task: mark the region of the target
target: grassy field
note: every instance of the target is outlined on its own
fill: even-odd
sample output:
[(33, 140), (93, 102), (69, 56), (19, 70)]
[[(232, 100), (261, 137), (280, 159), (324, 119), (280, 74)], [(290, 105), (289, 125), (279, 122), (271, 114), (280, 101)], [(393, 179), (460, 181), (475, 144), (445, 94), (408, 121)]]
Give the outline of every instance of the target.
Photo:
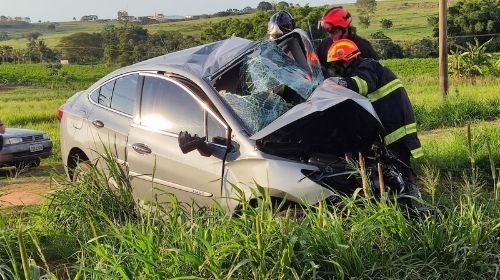
[[(252, 207), (242, 199), (242, 212), (236, 217), (226, 214), (218, 207), (187, 211), (174, 199), (167, 205), (152, 205), (146, 208), (133, 200), (127, 178), (112, 172), (113, 190), (107, 184), (111, 179), (94, 168), (76, 184), (59, 181), (60, 187), (42, 207), (23, 209), (10, 209), (10, 215), (0, 215), (0, 274), (9, 279), (38, 279), (42, 274), (51, 279), (484, 279), (499, 279), (500, 198), (486, 184), (465, 175), (460, 181), (450, 177), (442, 177), (430, 166), (422, 176), (423, 186), (430, 194), (428, 207), (434, 210), (427, 215), (412, 219), (407, 218), (391, 197), (385, 197), (378, 201), (359, 196), (342, 197), (336, 207), (330, 208), (323, 204), (301, 210), (299, 219), (294, 211), (285, 211), (271, 202), (264, 189), (260, 192), (261, 199)], [(108, 161), (111, 166), (117, 167), (116, 163)]]
[[(434, 0), (408, 0), (400, 1), (390, 0), (388, 1), (377, 1), (377, 9), (372, 19), (369, 28), (358, 28), (358, 33), (364, 36), (371, 34), (378, 31), (382, 31), (388, 36), (394, 40), (409, 41), (426, 37), (432, 37), (432, 31), (433, 27), (428, 25), (427, 20), (428, 16), (436, 16), (438, 12), (438, 1)], [(57, 23), (55, 31), (50, 31), (47, 27), (48, 23), (34, 23), (28, 28), (0, 28), (0, 31), (7, 31), (12, 38), (11, 40), (0, 41), (0, 45), (7, 45), (17, 48), (26, 48), (27, 40), (22, 36), (29, 32), (38, 32), (43, 33), (41, 37), (49, 47), (53, 48), (57, 46), (62, 37), (78, 32), (99, 32), (108, 24), (120, 24), (116, 21), (104, 22), (85, 22), (75, 21), (73, 22), (63, 22)], [(184, 34), (193, 36), (199, 39), (202, 30), (207, 27), (210, 23), (215, 23), (227, 19), (224, 17), (220, 18), (201, 19), (171, 22), (143, 26), (153, 33), (162, 30), (180, 32)], [(358, 27), (357, 18), (357, 12), (354, 4), (346, 4), (345, 7), (350, 11), (353, 16), (353, 25)], [(380, 19), (391, 19), (393, 23), (393, 27), (389, 29), (382, 29), (380, 23)], [(245, 18), (253, 16), (251, 15), (243, 15), (239, 16), (231, 16), (234, 18)], [(458, 0), (450, 0), (447, 5), (451, 6)], [(316, 22), (311, 24), (315, 26)]]
[[(449, 100), (441, 103), (437, 88), (437, 65), (435, 59), (403, 59), (383, 61), (399, 75), (408, 90), (416, 111), (425, 157), (414, 162), (424, 194), (424, 205), (433, 211), (418, 218), (408, 218), (390, 195), (379, 200), (359, 196), (345, 197), (332, 209), (322, 204), (302, 210), (300, 220), (271, 204), (264, 189), (258, 207), (251, 207), (242, 200), (242, 214), (237, 218), (222, 212), (218, 207), (196, 211), (181, 211), (185, 206), (172, 201), (169, 205), (138, 205), (132, 198), (128, 178), (118, 173), (106, 175), (96, 168), (76, 183), (68, 182), (61, 171), (57, 109), (73, 93), (87, 87), (112, 69), (102, 66), (64, 66), (58, 74), (52, 76), (46, 65), (0, 65), (0, 116), (7, 125), (46, 130), (54, 142), (54, 156), (43, 162), (41, 168), (52, 169), (50, 180), (54, 190), (41, 206), (1, 208), (0, 213), (0, 279), (60, 279), (498, 279), (500, 275), (500, 186), (498, 170), (500, 163), (500, 77), (489, 76), (471, 81), (452, 79)], [(24, 178), (0, 178), (0, 183), (13, 183)], [(114, 182), (115, 189), (110, 189), (107, 182)], [(471, 124), (470, 137), (466, 125)], [(111, 166), (116, 166), (116, 162), (108, 161)]]

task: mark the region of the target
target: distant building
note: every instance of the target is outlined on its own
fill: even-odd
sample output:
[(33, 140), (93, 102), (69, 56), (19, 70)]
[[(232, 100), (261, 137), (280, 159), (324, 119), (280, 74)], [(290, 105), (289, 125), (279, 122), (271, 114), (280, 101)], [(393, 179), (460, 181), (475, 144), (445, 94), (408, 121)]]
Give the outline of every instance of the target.
[(154, 16), (150, 16), (147, 18), (154, 20), (155, 20), (160, 22), (165, 21), (169, 19), (162, 13), (155, 13), (155, 15)]
[(128, 21), (130, 17), (129, 16), (127, 11), (123, 10), (119, 10), (117, 13), (117, 19), (121, 21)]
[(96, 15), (86, 15), (82, 16), (80, 20), (83, 21), (96, 21), (98, 20), (98, 16)]

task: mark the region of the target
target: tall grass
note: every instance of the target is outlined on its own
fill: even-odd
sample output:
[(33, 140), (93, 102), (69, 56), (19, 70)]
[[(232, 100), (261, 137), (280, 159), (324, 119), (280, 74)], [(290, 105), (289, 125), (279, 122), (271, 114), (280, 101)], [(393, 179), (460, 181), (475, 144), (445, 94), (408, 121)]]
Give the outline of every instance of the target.
[[(217, 205), (211, 208), (194, 209), (178, 203), (174, 196), (166, 205), (137, 203), (132, 197), (129, 181), (117, 163), (107, 160), (109, 176), (94, 167), (75, 183), (63, 182), (58, 192), (52, 195), (50, 201), (34, 216), (16, 221), (17, 227), (2, 227), (4, 246), (0, 246), (0, 256), (12, 256), (3, 260), (10, 269), (4, 269), (6, 274), (17, 268), (19, 274), (26, 259), (43, 274), (51, 275), (52, 279), (81, 277), (85, 279), (355, 279), (422, 279), (494, 279), (500, 276), (499, 250), (500, 206), (482, 182), (472, 180), (466, 176), (463, 181), (436, 179), (439, 183), (434, 186), (435, 199), (429, 206), (437, 206), (435, 212), (416, 219), (407, 218), (393, 199), (374, 201), (355, 196), (342, 198), (335, 208), (322, 203), (304, 208), (302, 218), (292, 218), (291, 211), (276, 206), (271, 200), (264, 188), (260, 188), (260, 198), (255, 205), (248, 204), (245, 199), (241, 200), (241, 211), (237, 217), (225, 212)], [(73, 239), (66, 248), (74, 251), (69, 258), (67, 251), (47, 258), (43, 252), (50, 249), (50, 242), (41, 237), (45, 228), (61, 237)], [(20, 233), (24, 236), (32, 236), (37, 242), (21, 244)], [(49, 264), (54, 261), (67, 267), (59, 272)], [(25, 224), (31, 225), (23, 231)], [(13, 279), (23, 279), (14, 275)]]

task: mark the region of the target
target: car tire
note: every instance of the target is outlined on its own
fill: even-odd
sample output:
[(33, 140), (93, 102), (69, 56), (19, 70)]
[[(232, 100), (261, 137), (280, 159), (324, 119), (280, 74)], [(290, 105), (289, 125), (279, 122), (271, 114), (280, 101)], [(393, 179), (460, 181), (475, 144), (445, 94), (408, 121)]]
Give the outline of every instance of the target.
[(91, 171), (92, 167), (91, 163), (88, 161), (78, 161), (73, 171), (72, 181), (75, 182), (79, 182), (83, 181), (86, 175), (87, 174)]

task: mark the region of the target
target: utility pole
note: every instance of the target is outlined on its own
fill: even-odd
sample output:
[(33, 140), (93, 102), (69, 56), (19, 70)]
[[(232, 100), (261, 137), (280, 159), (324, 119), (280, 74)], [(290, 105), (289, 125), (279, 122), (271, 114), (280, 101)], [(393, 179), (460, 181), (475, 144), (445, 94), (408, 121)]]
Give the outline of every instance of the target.
[(442, 100), (445, 100), (448, 92), (448, 62), (447, 39), (447, 0), (440, 0), (439, 5), (439, 87)]

